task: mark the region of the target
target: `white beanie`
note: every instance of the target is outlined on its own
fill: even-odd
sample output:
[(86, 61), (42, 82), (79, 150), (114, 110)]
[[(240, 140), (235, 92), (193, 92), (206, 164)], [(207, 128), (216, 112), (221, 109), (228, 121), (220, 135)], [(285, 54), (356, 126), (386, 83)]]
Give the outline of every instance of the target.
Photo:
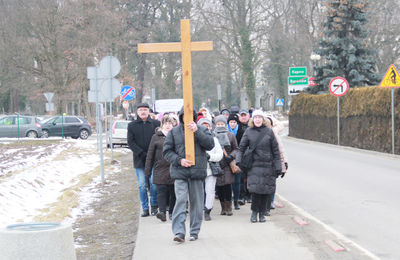
[(256, 110), (252, 112), (252, 118), (254, 118), (256, 116), (262, 116), (264, 119), (264, 114), (262, 110)]

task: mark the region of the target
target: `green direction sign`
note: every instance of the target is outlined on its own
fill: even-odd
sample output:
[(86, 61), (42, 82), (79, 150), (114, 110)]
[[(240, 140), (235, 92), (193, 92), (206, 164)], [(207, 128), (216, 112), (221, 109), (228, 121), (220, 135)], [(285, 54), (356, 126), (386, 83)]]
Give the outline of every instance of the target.
[(290, 67), (289, 70), (289, 76), (306, 76), (307, 74), (307, 67)]
[(288, 85), (293, 85), (291, 86), (298, 85), (308, 85), (308, 77), (306, 76), (289, 76), (288, 79)]

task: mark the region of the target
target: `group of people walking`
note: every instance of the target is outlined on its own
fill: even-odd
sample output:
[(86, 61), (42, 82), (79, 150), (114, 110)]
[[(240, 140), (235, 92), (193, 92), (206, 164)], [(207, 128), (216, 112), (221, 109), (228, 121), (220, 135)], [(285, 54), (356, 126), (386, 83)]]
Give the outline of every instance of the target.
[[(150, 109), (148, 104), (142, 103), (137, 105), (137, 119), (128, 124), (128, 145), (133, 152), (134, 164), (139, 185), (139, 194), (143, 212), (142, 217), (154, 215), (162, 221), (167, 221), (167, 215), (172, 221), (172, 229), (174, 236), (174, 241), (185, 242), (186, 230), (185, 221), (188, 212), (190, 217), (189, 241), (197, 240), (203, 218), (207, 221), (211, 220), (211, 213), (216, 195), (221, 203), (221, 215), (233, 216), (233, 208), (238, 210), (246, 201), (251, 203), (251, 222), (265, 222), (272, 205), (276, 187), (276, 177), (284, 176), (288, 167), (281, 141), (274, 127), (274, 120), (260, 110), (250, 111), (246, 110), (230, 111), (226, 109), (219, 114), (214, 116), (206, 109), (200, 109), (200, 113), (195, 113), (192, 121), (184, 123), (184, 110), (179, 111), (178, 115), (171, 113), (162, 115), (159, 120), (150, 118)], [(195, 164), (185, 158), (185, 126), (194, 133), (195, 155)], [(149, 206), (148, 189), (150, 193), (150, 208)]]

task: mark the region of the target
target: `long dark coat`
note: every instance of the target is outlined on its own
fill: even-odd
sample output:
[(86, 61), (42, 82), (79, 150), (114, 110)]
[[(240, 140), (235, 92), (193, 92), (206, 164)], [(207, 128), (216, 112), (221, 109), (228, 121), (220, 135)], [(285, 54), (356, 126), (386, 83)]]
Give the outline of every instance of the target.
[(257, 145), (253, 153), (253, 164), (251, 169), (247, 173), (248, 189), (250, 193), (263, 194), (274, 194), (276, 187), (276, 180), (277, 176), (276, 172), (281, 172), (280, 152), (279, 151), (278, 144), (272, 130), (264, 126), (259, 127), (250, 127), (246, 129), (239, 146), (239, 151), (237, 155), (237, 162), (240, 163), (242, 155), (249, 146), (253, 148), (256, 144), (257, 136), (261, 131), (265, 131), (264, 137), (262, 139)]
[[(235, 178), (228, 163), (225, 158), (225, 153), (224, 156), (220, 162), (220, 166), (224, 173), (223, 175), (218, 177), (217, 180), (217, 186), (223, 186), (228, 184), (232, 184), (235, 182)], [(230, 155), (234, 158), (235, 158), (238, 151), (238, 146), (236, 138), (233, 133), (229, 132), (227, 132), (230, 144), (230, 146), (227, 146), (223, 147), (228, 155)]]
[(165, 136), (162, 131), (157, 131), (153, 136), (151, 140), (147, 154), (145, 168), (145, 175), (150, 176), (154, 167), (153, 174), (153, 184), (172, 184), (174, 183), (170, 175), (170, 164), (164, 159), (162, 155), (163, 147), (165, 139)]
[(151, 119), (149, 115), (148, 120), (144, 121), (139, 117), (135, 120), (128, 124), (127, 140), (129, 147), (133, 152), (134, 168), (145, 168), (145, 162), (148, 149), (151, 139), (154, 133), (156, 128), (160, 126), (160, 122), (157, 120)]

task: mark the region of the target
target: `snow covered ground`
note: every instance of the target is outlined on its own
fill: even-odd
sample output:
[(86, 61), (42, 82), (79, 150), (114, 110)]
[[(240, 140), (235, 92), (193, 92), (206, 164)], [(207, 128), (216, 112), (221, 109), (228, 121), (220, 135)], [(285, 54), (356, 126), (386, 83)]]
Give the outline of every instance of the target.
[[(65, 140), (57, 140), (48, 144), (40, 145), (14, 145), (10, 142), (0, 144), (0, 228), (18, 222), (32, 222), (35, 216), (40, 215), (43, 209), (47, 208), (52, 203), (56, 202), (60, 196), (64, 191), (78, 182), (81, 176), (94, 171), (99, 165), (99, 156), (96, 150), (96, 139), (82, 140), (67, 139)], [(65, 219), (70, 222), (79, 214), (85, 211), (83, 208), (90, 204), (92, 200), (96, 199), (96, 184), (101, 182), (100, 177), (96, 176), (91, 183), (81, 188), (79, 193), (80, 201), (80, 206), (71, 213), (72, 219)], [(120, 171), (119, 166), (111, 166), (109, 173)], [(130, 152), (126, 149), (122, 149), (118, 152)], [(105, 160), (109, 159), (105, 156)]]

